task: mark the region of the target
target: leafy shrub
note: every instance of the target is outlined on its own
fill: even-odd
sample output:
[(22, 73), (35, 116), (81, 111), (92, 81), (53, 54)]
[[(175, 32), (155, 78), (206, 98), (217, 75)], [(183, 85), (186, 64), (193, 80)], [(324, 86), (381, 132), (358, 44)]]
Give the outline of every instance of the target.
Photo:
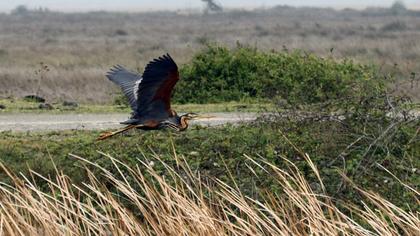
[[(353, 192), (349, 192), (340, 175), (340, 171), (350, 177), (355, 182), (365, 187), (382, 193), (393, 199), (398, 199), (398, 193), (404, 189), (389, 191), (396, 186), (396, 182), (387, 176), (384, 168), (394, 173), (407, 184), (412, 185), (418, 181), (418, 170), (414, 167), (420, 164), (418, 157), (420, 150), (418, 128), (420, 124), (420, 120), (403, 108), (404, 100), (396, 100), (392, 97), (385, 97), (378, 94), (367, 96), (358, 102), (354, 100), (344, 101), (340, 105), (340, 110), (333, 113), (328, 108), (337, 106), (324, 105), (320, 107), (311, 107), (311, 111), (305, 113), (301, 111), (281, 111), (264, 120), (264, 125), (271, 123), (271, 128), (280, 132), (289, 138), (291, 142), (297, 144), (302, 151), (309, 154), (316, 164), (321, 167), (320, 171), (329, 181), (327, 188), (329, 192), (337, 197), (357, 200), (359, 196)], [(282, 143), (277, 143), (275, 147), (277, 152), (292, 158), (296, 156), (295, 152)], [(294, 162), (304, 169), (300, 160), (295, 158)], [(402, 205), (406, 204), (405, 200), (399, 199), (398, 202)]]
[[(173, 101), (177, 103), (212, 103), (236, 101), (244, 101), (279, 100), (286, 101), (291, 104), (311, 104), (344, 99), (358, 95), (362, 97), (367, 94), (384, 91), (383, 81), (374, 66), (357, 64), (350, 60), (346, 60), (339, 62), (329, 58), (323, 58), (300, 51), (286, 52), (261, 52), (256, 49), (238, 44), (235, 48), (231, 49), (213, 44), (208, 44), (204, 50), (195, 55), (190, 63), (181, 66), (180, 70), (182, 79), (178, 83), (175, 89)], [(113, 102), (118, 105), (127, 104), (127, 100), (121, 95)]]
[(176, 88), (173, 101), (180, 103), (202, 103), (234, 101), (252, 99), (270, 99), (274, 97), (286, 100), (290, 103), (299, 103), (312, 104), (345, 97), (356, 93), (361, 94), (382, 89), (379, 77), (374, 67), (356, 64), (350, 60), (339, 62), (299, 51), (290, 52), (261, 52), (253, 48), (240, 45), (232, 49), (212, 44), (195, 56), (189, 64), (184, 65), (181, 69), (182, 78)]

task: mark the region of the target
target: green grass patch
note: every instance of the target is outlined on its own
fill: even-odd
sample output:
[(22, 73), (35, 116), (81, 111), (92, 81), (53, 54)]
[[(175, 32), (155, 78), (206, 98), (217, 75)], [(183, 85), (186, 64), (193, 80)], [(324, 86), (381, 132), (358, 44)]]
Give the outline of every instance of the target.
[(52, 107), (52, 109), (41, 109), (40, 106), (41, 103), (26, 101), (22, 99), (0, 99), (0, 104), (4, 105), (5, 109), (0, 110), (0, 114), (3, 113), (49, 113), (53, 114), (66, 113), (114, 113), (129, 112), (129, 108), (125, 106), (109, 105), (80, 104), (76, 107), (64, 106), (63, 103), (49, 103)]
[[(397, 181), (378, 165), (384, 166), (401, 180), (415, 188), (420, 184), (419, 171), (420, 142), (418, 136), (418, 123), (400, 123), (382, 139), (375, 141), (379, 136), (381, 128), (375, 127), (365, 130), (365, 137), (346, 125), (336, 121), (311, 122), (295, 121), (278, 121), (235, 126), (226, 126), (215, 128), (194, 127), (183, 133), (175, 133), (168, 131), (133, 131), (106, 141), (100, 142), (95, 141), (100, 132), (75, 131), (40, 133), (16, 133), (4, 132), (0, 134), (0, 161), (13, 171), (27, 174), (28, 167), (45, 176), (55, 176), (54, 164), (77, 183), (85, 181), (87, 177), (81, 163), (67, 154), (72, 153), (88, 159), (111, 171), (115, 171), (109, 159), (102, 156), (98, 151), (104, 152), (132, 166), (136, 165), (139, 160), (149, 162), (154, 161), (156, 170), (165, 176), (165, 169), (151, 157), (158, 154), (163, 160), (176, 168), (174, 153), (185, 156), (191, 168), (200, 172), (203, 179), (216, 177), (228, 182), (230, 178), (225, 166), (231, 171), (243, 193), (250, 194), (256, 189), (275, 191), (279, 190), (269, 173), (259, 170), (257, 179), (247, 167), (251, 164), (244, 154), (254, 157), (260, 156), (282, 168), (288, 166), (283, 158), (287, 158), (299, 167), (316, 190), (318, 181), (301, 154), (306, 152), (317, 166), (326, 185), (328, 194), (337, 200), (342, 199), (351, 200), (357, 203), (361, 199), (358, 193), (345, 181), (340, 176), (340, 172), (345, 173), (359, 186), (379, 193), (396, 204), (406, 208), (419, 209), (413, 193), (405, 190)], [(43, 180), (39, 180), (39, 187), (45, 187)], [(0, 172), (0, 178), (5, 179), (5, 174)]]
[[(5, 113), (49, 113), (53, 114), (70, 113), (128, 113), (132, 111), (127, 105), (103, 105), (81, 104), (77, 107), (67, 107), (60, 103), (52, 103), (53, 109), (40, 109), (39, 107), (40, 103), (26, 101), (19, 99), (0, 99), (0, 104), (5, 106), (5, 109), (0, 110), (0, 114)], [(212, 112), (254, 112), (274, 110), (275, 106), (271, 103), (265, 102), (256, 103), (248, 102), (222, 102), (224, 103), (204, 104), (173, 104), (173, 108), (177, 111), (182, 112), (195, 112), (199, 113)]]

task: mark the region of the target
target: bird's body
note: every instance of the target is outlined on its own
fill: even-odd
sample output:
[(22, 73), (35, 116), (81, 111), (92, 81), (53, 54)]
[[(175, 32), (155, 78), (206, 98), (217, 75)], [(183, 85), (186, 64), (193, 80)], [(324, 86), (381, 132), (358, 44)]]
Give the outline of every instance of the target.
[(123, 129), (113, 132), (104, 133), (99, 139), (102, 140), (123, 132), (130, 129), (137, 128), (147, 130), (169, 128), (179, 131), (183, 131), (189, 127), (187, 121), (196, 118), (196, 114), (190, 113), (180, 116), (175, 111), (171, 109), (170, 101), (173, 89), (179, 79), (179, 75), (178, 68), (176, 64), (169, 54), (167, 54), (150, 62), (146, 67), (143, 75), (128, 71), (120, 65), (113, 67), (107, 75), (108, 79), (120, 86), (130, 105), (133, 111), (130, 119), (121, 123), (129, 126)]

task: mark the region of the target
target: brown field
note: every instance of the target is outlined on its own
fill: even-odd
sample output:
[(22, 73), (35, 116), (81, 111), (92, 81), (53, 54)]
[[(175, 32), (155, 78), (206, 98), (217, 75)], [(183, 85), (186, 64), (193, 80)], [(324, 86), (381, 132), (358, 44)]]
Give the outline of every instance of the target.
[[(420, 95), (417, 95), (420, 66), (420, 15), (416, 12), (408, 12), (404, 14), (392, 14), (383, 9), (373, 9), (361, 11), (278, 7), (270, 10), (257, 10), (252, 12), (236, 11), (209, 15), (162, 12), (129, 14), (102, 12), (73, 14), (36, 12), (23, 15), (0, 14), (0, 97), (19, 97), (37, 92), (52, 101), (70, 99), (85, 103), (108, 103), (113, 98), (109, 95), (118, 89), (105, 79), (104, 75), (110, 66), (117, 64), (125, 65), (129, 68), (141, 70), (147, 61), (168, 51), (180, 64), (188, 62), (194, 54), (207, 42), (216, 42), (232, 46), (237, 43), (248, 44), (263, 50), (283, 50), (300, 49), (324, 56), (332, 56), (338, 59), (351, 58), (359, 62), (378, 64), (384, 72), (396, 72), (397, 77), (405, 79), (399, 90), (412, 95), (417, 101)], [(40, 63), (45, 63), (49, 69), (36, 73), (41, 67)]]

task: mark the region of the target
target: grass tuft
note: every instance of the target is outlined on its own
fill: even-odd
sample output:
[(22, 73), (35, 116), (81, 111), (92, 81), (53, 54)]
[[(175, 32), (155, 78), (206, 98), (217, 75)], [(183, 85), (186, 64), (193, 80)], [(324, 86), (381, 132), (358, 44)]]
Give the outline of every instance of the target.
[[(157, 155), (150, 158), (165, 165), (165, 174), (156, 171), (151, 162), (139, 161), (136, 166), (130, 166), (108, 155), (102, 153), (102, 157), (111, 161), (113, 171), (93, 162), (75, 155), (69, 156), (84, 162), (84, 168), (89, 174), (89, 180), (80, 185), (73, 184), (66, 175), (58, 170), (55, 178), (44, 177), (33, 171), (30, 176), (16, 176), (3, 165), (1, 167), (13, 181), (12, 185), (0, 184), (0, 233), (8, 235), (400, 235), (416, 235), (420, 226), (419, 213), (399, 208), (377, 194), (357, 188), (364, 196), (365, 206), (361, 208), (345, 203), (338, 204), (323, 193), (316, 193), (299, 169), (290, 162), (287, 167), (282, 169), (263, 159), (246, 157), (253, 162), (248, 166), (256, 172), (261, 169), (275, 176), (275, 182), (281, 187), (281, 191), (276, 193), (257, 188), (254, 196), (241, 192), (235, 184), (231, 185), (219, 179), (203, 179), (200, 172), (195, 172), (182, 155), (174, 155), (177, 164), (173, 166), (165, 163)], [(42, 178), (49, 186), (48, 191), (41, 191), (32, 179), (36, 177)], [(98, 168), (100, 175), (105, 177), (107, 184), (99, 180), (93, 170)], [(311, 164), (312, 172), (318, 173), (316, 166)], [(144, 167), (146, 171), (141, 171), (139, 167)], [(308, 155), (307, 161), (312, 163)], [(323, 185), (320, 177), (319, 184)]]

